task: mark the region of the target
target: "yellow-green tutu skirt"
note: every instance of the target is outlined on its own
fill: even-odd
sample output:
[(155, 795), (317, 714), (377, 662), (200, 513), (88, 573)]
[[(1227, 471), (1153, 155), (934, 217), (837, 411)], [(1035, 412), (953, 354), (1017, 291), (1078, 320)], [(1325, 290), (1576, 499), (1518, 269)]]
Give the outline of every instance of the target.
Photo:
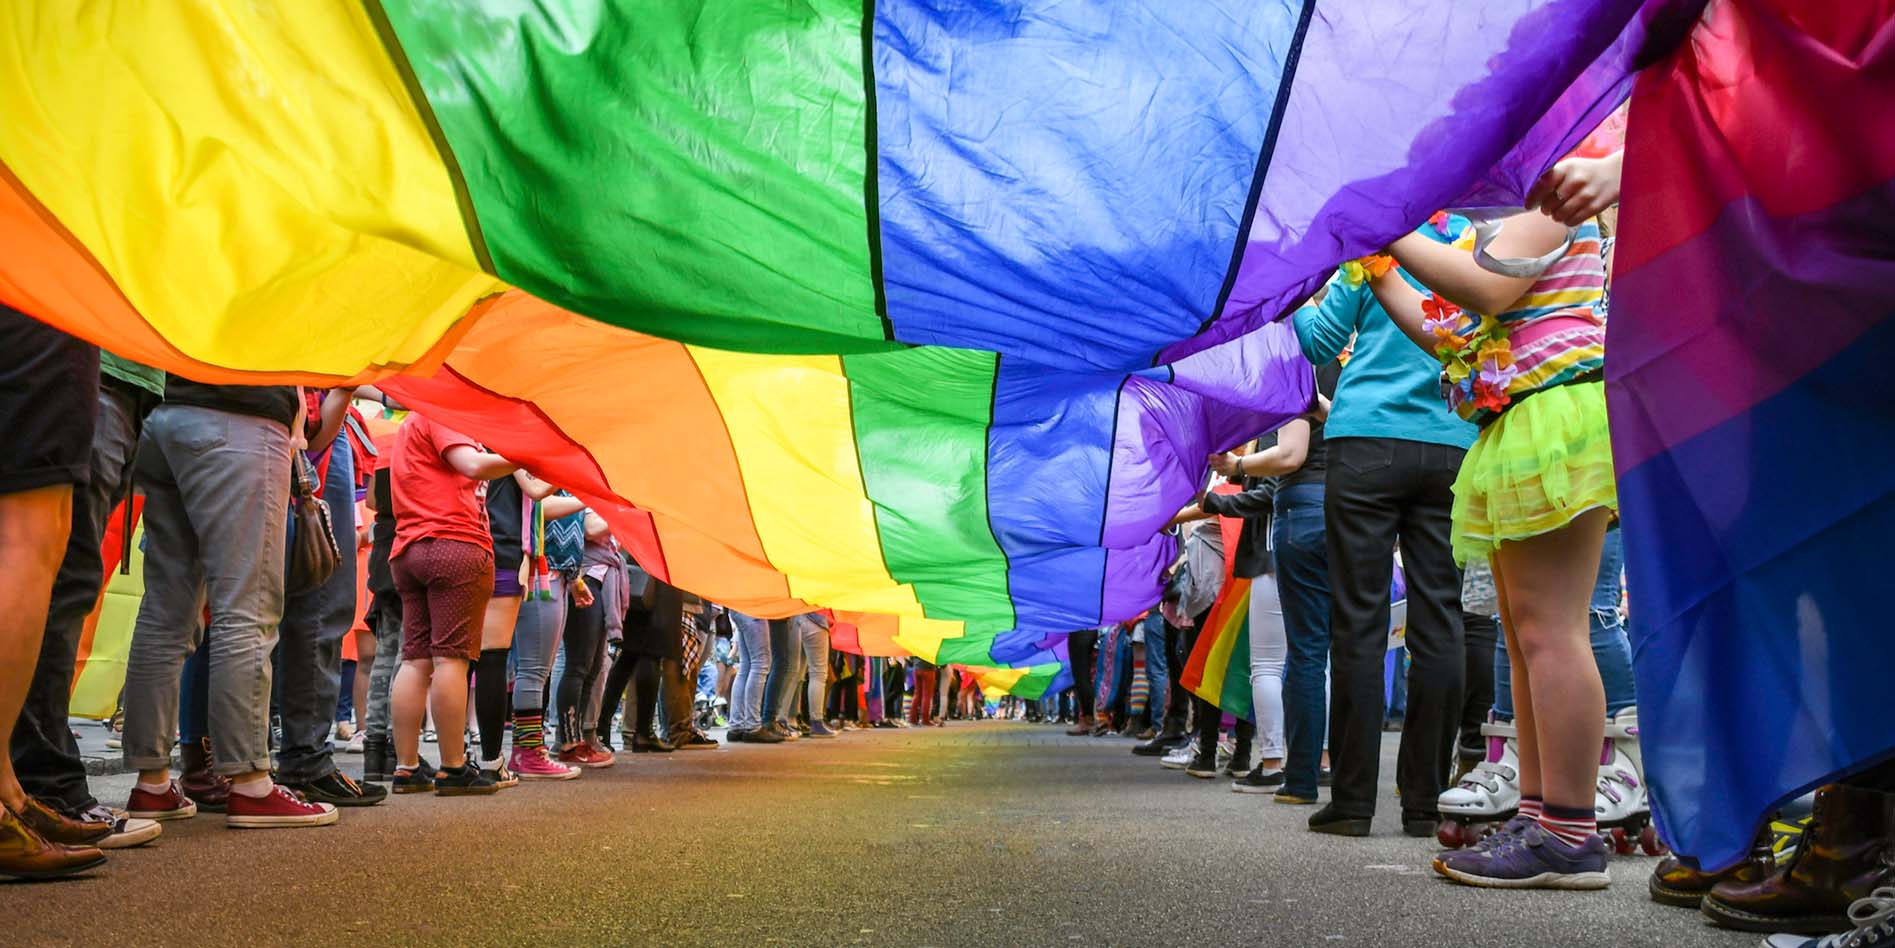
[(1487, 559), (1498, 544), (1553, 532), (1591, 509), (1618, 510), (1603, 383), (1595, 381), (1541, 390), (1512, 407), (1483, 430), (1466, 456), (1453, 487), (1453, 549), (1458, 563)]

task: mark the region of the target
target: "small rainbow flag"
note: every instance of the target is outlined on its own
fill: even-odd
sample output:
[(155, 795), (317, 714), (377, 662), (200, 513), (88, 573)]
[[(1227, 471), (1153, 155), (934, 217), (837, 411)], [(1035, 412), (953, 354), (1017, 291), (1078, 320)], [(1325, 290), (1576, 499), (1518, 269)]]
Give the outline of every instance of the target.
[[(1180, 681), (1187, 690), (1240, 719), (1254, 716), (1253, 695), (1250, 681), (1249, 614), (1252, 579), (1234, 577), (1235, 560), (1244, 522), (1241, 518), (1219, 517), (1219, 525), (1224, 549), (1223, 583), (1198, 635)], [(1220, 484), (1214, 490), (1219, 493), (1236, 493), (1235, 485)], [(1274, 576), (1264, 576), (1261, 581), (1274, 582)]]

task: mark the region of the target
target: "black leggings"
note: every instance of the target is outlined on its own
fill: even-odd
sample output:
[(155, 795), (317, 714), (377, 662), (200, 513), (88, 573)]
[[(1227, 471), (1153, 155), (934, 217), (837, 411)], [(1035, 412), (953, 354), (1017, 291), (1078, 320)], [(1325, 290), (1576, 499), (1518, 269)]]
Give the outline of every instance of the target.
[(605, 609), (600, 599), (596, 598), (591, 606), (569, 609), (563, 639), (565, 654), (565, 670), (558, 685), (556, 701), (561, 743), (568, 746), (585, 740), (585, 729), (581, 721), (585, 704), (597, 681), (604, 658), (605, 632)]
[(1084, 720), (1092, 718), (1095, 712), (1096, 690), (1093, 679), (1096, 661), (1096, 649), (1098, 634), (1096, 630), (1086, 630), (1072, 633), (1069, 637), (1069, 653), (1080, 717)]
[(603, 739), (610, 740), (609, 730), (612, 719), (618, 713), (621, 701), (628, 684), (636, 684), (633, 713), (634, 734), (650, 739), (653, 735), (653, 726), (658, 696), (657, 659), (651, 656), (622, 650), (614, 660), (606, 678), (605, 692), (602, 698), (600, 716), (594, 727)]

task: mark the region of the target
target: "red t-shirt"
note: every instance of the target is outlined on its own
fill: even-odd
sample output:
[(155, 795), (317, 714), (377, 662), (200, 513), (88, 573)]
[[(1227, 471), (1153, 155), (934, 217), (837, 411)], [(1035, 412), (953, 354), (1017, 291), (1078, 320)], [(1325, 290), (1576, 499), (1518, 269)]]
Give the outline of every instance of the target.
[(417, 413), (410, 416), (399, 431), (390, 466), (392, 500), (397, 519), (391, 559), (399, 557), (410, 542), (423, 538), (450, 539), (490, 548), (492, 543), (486, 515), (485, 482), (467, 478), (454, 469), (444, 458), (445, 452), (458, 444), (479, 448), (475, 440), (431, 421)]

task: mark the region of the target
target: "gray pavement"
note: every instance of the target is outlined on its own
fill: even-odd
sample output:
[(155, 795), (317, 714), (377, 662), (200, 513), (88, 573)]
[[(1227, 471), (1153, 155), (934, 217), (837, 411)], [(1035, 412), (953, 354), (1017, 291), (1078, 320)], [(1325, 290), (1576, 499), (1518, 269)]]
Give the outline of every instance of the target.
[[(1230, 792), (1227, 780), (1196, 781), (1131, 754), (1124, 738), (1067, 738), (1053, 727), (992, 721), (921, 730), (850, 732), (838, 740), (659, 755), (620, 755), (620, 764), (570, 782), (528, 784), (489, 798), (398, 797), (319, 830), (230, 831), (212, 814), (173, 824), (153, 847), (113, 854), (110, 864), (84, 880), (0, 887), (0, 945), (228, 945), (391, 944), (550, 945), (1073, 945), (1754, 946), (1760, 938), (1712, 929), (1694, 913), (1654, 905), (1644, 895), (1652, 858), (1618, 859), (1612, 889), (1598, 893), (1489, 892), (1451, 886), (1426, 869), (1433, 843), (1399, 837), (1394, 796), (1384, 799), (1375, 837), (1349, 841), (1302, 830), (1309, 809)], [(96, 778), (100, 798), (122, 803), (130, 776)], [(1388, 735), (1384, 776), (1391, 775), (1396, 735)]]

